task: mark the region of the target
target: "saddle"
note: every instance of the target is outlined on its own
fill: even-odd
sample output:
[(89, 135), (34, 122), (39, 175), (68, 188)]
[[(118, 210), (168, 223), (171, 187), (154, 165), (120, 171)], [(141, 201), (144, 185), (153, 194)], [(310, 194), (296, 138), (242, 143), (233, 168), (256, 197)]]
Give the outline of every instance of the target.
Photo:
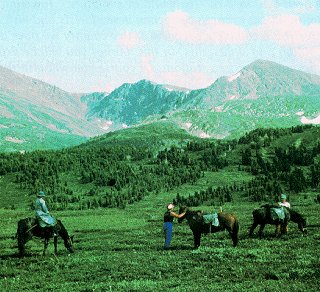
[(285, 211), (284, 207), (276, 205), (270, 204), (264, 204), (266, 205), (261, 205), (261, 207), (266, 208), (268, 210), (269, 210), (270, 219), (273, 221), (278, 221), (276, 220), (284, 221), (285, 217)]
[(203, 220), (205, 224), (210, 224), (216, 227), (218, 227), (219, 226), (218, 213), (212, 213), (208, 214), (204, 214), (203, 216)]
[(42, 219), (36, 217), (35, 220), (35, 224), (37, 225), (33, 226), (38, 228), (43, 232), (50, 232), (48, 233), (52, 236), (57, 236), (58, 232), (59, 232), (56, 220), (55, 219), (55, 224), (53, 225), (46, 224)]
[(277, 219), (281, 221), (283, 221), (285, 218), (285, 212), (283, 207), (274, 207), (276, 208), (271, 208), (271, 217), (273, 220), (277, 220)]

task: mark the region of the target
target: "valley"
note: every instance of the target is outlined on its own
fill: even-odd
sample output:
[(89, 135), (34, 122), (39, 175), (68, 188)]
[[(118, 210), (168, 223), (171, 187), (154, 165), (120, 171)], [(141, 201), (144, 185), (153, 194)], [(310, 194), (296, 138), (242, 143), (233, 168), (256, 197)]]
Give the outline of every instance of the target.
[[(168, 137), (168, 131), (156, 134), (147, 127), (125, 132), (115, 140), (112, 134), (92, 140), (86, 144), (65, 150), (49, 152), (45, 151), (23, 154), (1, 154), (1, 199), (0, 217), (3, 222), (0, 239), (0, 287), (6, 291), (31, 290), (42, 288), (47, 290), (76, 291), (106, 290), (117, 291), (139, 291), (172, 290), (193, 291), (201, 289), (235, 291), (244, 290), (248, 291), (275, 290), (314, 290), (319, 286), (318, 249), (320, 238), (318, 216), (320, 210), (319, 199), (319, 171), (313, 172), (313, 168), (319, 167), (319, 138), (319, 127), (309, 126), (284, 129), (259, 129), (249, 133), (233, 144), (193, 138), (173, 135), (179, 143), (169, 145), (163, 143)], [(239, 246), (233, 247), (227, 231), (203, 236), (200, 248), (193, 250), (193, 238), (188, 224), (175, 222), (172, 250), (163, 251), (162, 219), (167, 203), (179, 200), (194, 209), (217, 213), (221, 208), (236, 215), (240, 221)], [(42, 256), (43, 242), (36, 238), (27, 243), (27, 255), (19, 259), (15, 233), (18, 219), (33, 216), (30, 208), (37, 188), (46, 189), (50, 212), (62, 221), (70, 234), (74, 236), (75, 253), (71, 254), (64, 248), (62, 240), (58, 240), (58, 254), (54, 256), (52, 241), (46, 256)], [(256, 232), (252, 238), (248, 238), (248, 230), (252, 223), (252, 211), (264, 203), (274, 199), (277, 192), (286, 192), (293, 208), (302, 213), (307, 219), (308, 236), (303, 236), (294, 223), (290, 222), (288, 235), (280, 238), (274, 238), (274, 226), (269, 225), (265, 228), (264, 237), (259, 239)], [(117, 184), (102, 185), (94, 175), (91, 181), (82, 181), (78, 167), (91, 165), (91, 173), (103, 156), (106, 163), (113, 161), (121, 171), (125, 164), (132, 173), (125, 176), (129, 180), (120, 182), (115, 176)], [(152, 173), (150, 182), (144, 170), (160, 163), (163, 174)], [(200, 176), (183, 181), (188, 172), (188, 165), (197, 168)], [(106, 176), (116, 173), (114, 167), (99, 166)], [(155, 139), (153, 143), (140, 143), (139, 138), (143, 131), (145, 140)], [(142, 197), (135, 188), (136, 196), (132, 202), (133, 186), (141, 187)], [(107, 194), (115, 199), (115, 205), (106, 205)], [(304, 183), (297, 174), (296, 169), (303, 170)], [(26, 182), (22, 177), (30, 172), (30, 176)], [(84, 163), (87, 154), (91, 164)], [(143, 182), (149, 182), (145, 186), (149, 191), (143, 188)], [(145, 174), (139, 178), (140, 171)], [(164, 175), (168, 170), (171, 175)]]
[[(0, 176), (0, 218), (3, 223), (0, 238), (0, 288), (5, 291), (15, 291), (40, 289), (59, 291), (150, 291), (165, 290), (194, 291), (199, 289), (233, 291), (302, 291), (316, 290), (319, 285), (318, 248), (320, 238), (318, 216), (320, 209), (320, 128), (307, 122), (311, 119), (317, 124), (318, 77), (295, 72), (295, 77), (316, 84), (308, 88), (309, 95), (295, 87), (293, 93), (286, 92), (284, 96), (266, 94), (257, 98), (238, 96), (230, 91), (220, 100), (213, 98), (215, 92), (225, 84), (232, 83), (233, 90), (243, 75), (264, 72), (263, 76), (269, 76), (262, 65), (275, 69), (274, 64), (257, 62), (232, 78), (218, 80), (216, 84), (204, 91), (188, 92), (179, 88), (178, 93), (144, 80), (133, 85), (125, 85), (112, 93), (88, 95), (77, 100), (81, 110), (76, 114), (72, 112), (74, 104), (60, 112), (45, 103), (43, 107), (29, 103), (31, 99), (20, 97), (21, 91), (11, 92), (9, 97), (4, 91), (0, 92), (1, 111)], [(191, 230), (186, 223), (175, 223), (172, 250), (163, 251), (163, 214), (169, 202), (176, 203), (176, 211), (182, 205), (207, 212), (224, 211), (234, 213), (240, 221), (239, 245), (233, 248), (227, 231), (203, 236), (200, 248), (194, 250)], [(43, 242), (36, 238), (27, 243), (27, 255), (19, 258), (16, 237), (18, 219), (33, 217), (33, 202), (40, 189), (45, 191), (50, 212), (63, 221), (70, 234), (74, 235), (74, 254), (69, 254), (59, 238), (58, 254), (54, 255), (51, 241), (47, 256), (42, 256)], [(274, 238), (274, 226), (267, 225), (263, 238), (259, 239), (256, 232), (253, 237), (248, 238), (248, 230), (252, 223), (252, 211), (263, 204), (275, 202), (281, 193), (286, 193), (292, 206), (307, 218), (308, 236), (303, 236), (294, 223), (290, 222), (288, 236)], [(206, 92), (210, 92), (212, 98), (204, 98), (205, 104), (201, 104), (201, 96), (205, 97)], [(40, 85), (47, 91), (58, 92), (47, 85)], [(73, 100), (72, 96), (60, 92), (57, 103), (64, 95)], [(134, 107), (130, 108), (130, 99), (137, 99)], [(284, 74), (288, 74), (288, 69), (280, 67)], [(31, 79), (23, 79), (28, 85)]]

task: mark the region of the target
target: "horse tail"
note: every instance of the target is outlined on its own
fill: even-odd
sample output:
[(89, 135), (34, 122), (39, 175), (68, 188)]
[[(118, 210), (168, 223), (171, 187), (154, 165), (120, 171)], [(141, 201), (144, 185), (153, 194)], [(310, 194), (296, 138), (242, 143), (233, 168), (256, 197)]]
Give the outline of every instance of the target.
[(18, 225), (16, 237), (17, 238), (19, 253), (21, 255), (23, 255), (25, 251), (25, 245), (29, 239), (30, 240), (32, 237), (32, 228), (33, 230), (35, 226), (36, 228), (36, 220), (33, 218), (24, 218), (26, 219), (21, 219), (18, 221)]
[(233, 225), (232, 236), (233, 246), (237, 246), (237, 245), (239, 241), (239, 236), (240, 226), (239, 221), (234, 215), (234, 220), (235, 220)]

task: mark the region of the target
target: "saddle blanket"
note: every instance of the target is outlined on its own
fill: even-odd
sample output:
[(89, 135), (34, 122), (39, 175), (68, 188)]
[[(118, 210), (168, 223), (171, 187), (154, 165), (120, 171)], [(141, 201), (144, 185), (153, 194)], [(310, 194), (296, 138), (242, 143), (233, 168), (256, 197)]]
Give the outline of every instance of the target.
[(272, 213), (272, 217), (275, 219), (277, 219), (284, 220), (285, 219), (285, 215), (284, 208), (282, 207), (280, 208), (271, 208)]
[(212, 214), (207, 214), (203, 215), (204, 223), (208, 224), (212, 224), (214, 226), (218, 227), (219, 225), (218, 214), (216, 213), (210, 213)]
[(35, 217), (38, 219), (38, 224), (39, 222), (40, 227), (46, 227), (55, 226), (57, 222), (56, 221), (55, 217), (47, 213), (43, 213)]

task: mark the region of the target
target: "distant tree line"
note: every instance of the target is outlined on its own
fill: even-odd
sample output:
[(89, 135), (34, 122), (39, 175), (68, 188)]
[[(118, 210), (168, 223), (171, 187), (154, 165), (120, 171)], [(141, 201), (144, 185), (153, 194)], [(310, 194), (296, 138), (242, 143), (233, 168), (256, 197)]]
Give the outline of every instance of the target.
[(175, 201), (180, 204), (199, 205), (204, 203), (213, 204), (222, 204), (233, 200), (233, 195), (238, 192), (253, 201), (272, 200), (272, 196), (287, 190), (291, 192), (301, 192), (309, 188), (317, 188), (320, 183), (320, 141), (316, 141), (310, 145), (303, 140), (293, 145), (285, 146), (278, 142), (283, 136), (285, 140), (292, 135), (306, 131), (313, 128), (309, 125), (283, 129), (257, 129), (245, 135), (238, 140), (226, 141), (198, 140), (190, 141), (183, 147), (172, 146), (161, 150), (155, 154), (150, 148), (133, 145), (110, 145), (102, 143), (94, 143), (57, 151), (35, 151), (22, 154), (18, 153), (0, 153), (0, 175), (13, 175), (20, 188), (27, 191), (30, 196), (34, 196), (40, 189), (47, 193), (51, 209), (70, 209), (107, 208), (112, 207), (125, 208), (127, 204), (132, 204), (149, 195), (171, 190), (186, 183), (193, 184), (203, 176), (205, 172), (219, 171), (228, 166), (237, 166), (238, 170), (250, 173), (253, 177), (251, 181), (237, 184), (232, 183), (227, 186), (209, 187), (204, 190), (199, 190), (188, 197), (178, 194)]
[(167, 191), (186, 183), (194, 183), (203, 175), (203, 171), (209, 170), (215, 171), (227, 165), (225, 157), (221, 156), (222, 151), (220, 146), (213, 142), (201, 141), (196, 143), (190, 142), (184, 149), (173, 146), (160, 151), (155, 157), (148, 148), (128, 146), (111, 146), (91, 143), (90, 147), (76, 147), (59, 151), (35, 151), (22, 154), (18, 153), (0, 154), (0, 175), (14, 174), (16, 183), (32, 197), (41, 189), (45, 191), (48, 195), (49, 204), (51, 209), (83, 209), (103, 207), (103, 208), (114, 207), (125, 208), (126, 204), (131, 204), (142, 199), (152, 193), (156, 194), (162, 191)]
[(270, 148), (271, 143), (281, 137), (285, 137), (290, 136), (296, 133), (302, 133), (314, 127), (309, 125), (293, 127), (288, 129), (257, 129), (245, 135), (239, 139), (238, 144), (240, 148), (240, 160), (238, 166), (238, 170), (247, 171), (253, 175), (253, 179), (249, 182), (243, 182), (238, 187), (232, 186), (219, 187), (213, 191), (209, 189), (204, 191), (196, 192), (187, 198), (177, 195), (175, 202), (178, 204), (183, 204), (195, 206), (202, 204), (211, 204), (209, 203), (221, 204), (232, 200), (232, 193), (237, 191), (242, 193), (252, 201), (274, 201), (280, 193), (287, 191), (294, 193), (302, 192), (310, 188), (315, 189), (320, 185), (320, 138), (311, 146), (306, 144), (302, 139), (298, 145), (280, 146)]

